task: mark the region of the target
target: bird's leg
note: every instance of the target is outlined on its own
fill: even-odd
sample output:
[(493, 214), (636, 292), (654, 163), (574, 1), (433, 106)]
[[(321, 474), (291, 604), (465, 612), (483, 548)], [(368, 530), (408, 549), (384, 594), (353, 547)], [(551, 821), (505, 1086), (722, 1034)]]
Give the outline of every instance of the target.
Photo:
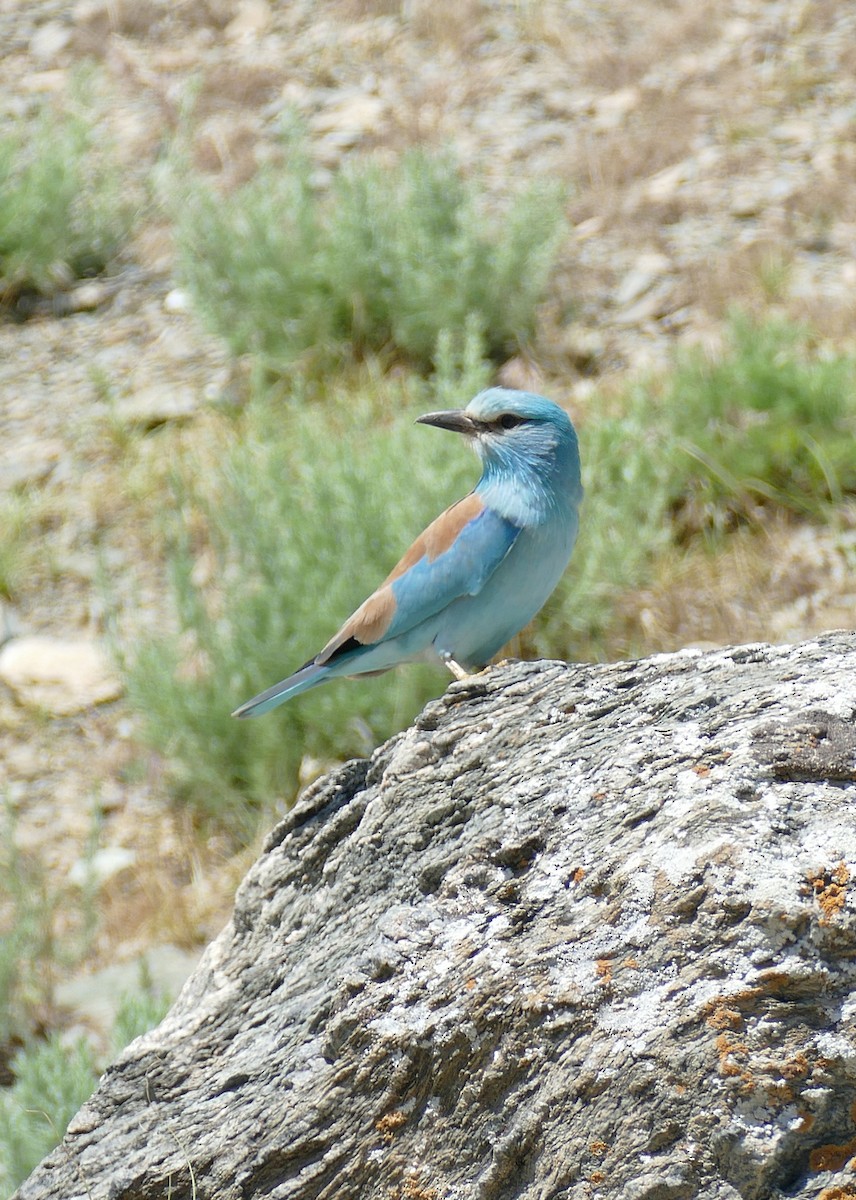
[(451, 673), (459, 682), (468, 679), (472, 673), (464, 668), (455, 660), (450, 652), (446, 651), (441, 654), (442, 660)]

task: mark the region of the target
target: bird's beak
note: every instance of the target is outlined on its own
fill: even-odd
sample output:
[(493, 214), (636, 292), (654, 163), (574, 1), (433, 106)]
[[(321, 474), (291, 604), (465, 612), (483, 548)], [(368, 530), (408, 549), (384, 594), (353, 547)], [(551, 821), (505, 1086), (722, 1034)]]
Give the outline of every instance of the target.
[(463, 434), (469, 437), (475, 437), (479, 432), (479, 424), (463, 410), (444, 410), (425, 414), (417, 418), (416, 422), (441, 428)]

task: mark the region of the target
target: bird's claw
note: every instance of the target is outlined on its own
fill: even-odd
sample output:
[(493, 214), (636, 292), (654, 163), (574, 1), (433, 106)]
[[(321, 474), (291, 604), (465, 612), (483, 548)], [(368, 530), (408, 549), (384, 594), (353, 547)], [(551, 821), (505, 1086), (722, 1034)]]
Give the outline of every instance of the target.
[(459, 664), (448, 651), (441, 656), (444, 663), (456, 680), (463, 681), (471, 677), (471, 673)]

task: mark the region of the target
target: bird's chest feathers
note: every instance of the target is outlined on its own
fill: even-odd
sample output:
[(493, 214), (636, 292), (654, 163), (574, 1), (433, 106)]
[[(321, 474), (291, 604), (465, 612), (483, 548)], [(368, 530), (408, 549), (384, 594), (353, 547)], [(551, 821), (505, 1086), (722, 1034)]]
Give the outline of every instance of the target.
[(551, 493), (542, 480), (499, 476), (482, 482), (476, 491), (485, 506), (520, 528), (527, 529), (545, 525), (562, 518), (563, 510), (570, 509), (555, 492)]

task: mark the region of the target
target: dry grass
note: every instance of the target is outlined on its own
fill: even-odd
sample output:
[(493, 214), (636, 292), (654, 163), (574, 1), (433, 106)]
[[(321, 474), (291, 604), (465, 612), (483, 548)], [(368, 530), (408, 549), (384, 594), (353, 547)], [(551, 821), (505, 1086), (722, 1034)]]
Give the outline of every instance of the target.
[(80, 54), (101, 57), (109, 45), (111, 35), (143, 41), (168, 43), (187, 31), (208, 28), (220, 31), (235, 15), (235, 5), (229, 0), (182, 0), (166, 5), (155, 0), (112, 0), (104, 5), (79, 6), (81, 11), (75, 17), (76, 48)]
[(211, 837), (203, 843), (189, 820), (176, 813), (170, 814), (152, 809), (151, 813), (139, 815), (127, 836), (136, 853), (136, 862), (102, 889), (98, 899), (99, 929), (98, 941), (91, 960), (109, 962), (118, 945), (126, 957), (153, 944), (168, 943), (188, 950), (217, 935), (228, 916), (236, 888), (261, 848), (255, 843), (235, 855)]
[(647, 179), (681, 159), (689, 152), (697, 129), (696, 113), (680, 96), (667, 96), (658, 92), (642, 92), (636, 107), (613, 129), (585, 132), (580, 136), (577, 172), (578, 190), (573, 206), (574, 219), (580, 221), (597, 216), (610, 223), (620, 221), (629, 235), (637, 220), (649, 221), (643, 207), (633, 202), (628, 194), (633, 185)]
[(607, 14), (601, 9), (569, 13), (567, 6), (558, 0), (532, 0), (517, 7), (522, 36), (557, 57), (573, 71), (576, 80), (610, 93), (639, 82), (647, 72), (675, 54), (688, 54), (715, 40), (719, 36), (721, 7), (712, 0), (676, 0), (660, 5), (626, 9), (614, 5)]
[[(675, 650), (688, 645), (713, 646), (733, 644), (738, 630), (740, 642), (764, 641), (777, 642), (793, 641), (830, 628), (852, 627), (856, 605), (856, 586), (853, 579), (853, 533), (803, 525), (781, 516), (770, 519), (763, 528), (742, 529), (731, 535), (725, 548), (714, 555), (701, 548), (663, 562), (657, 583), (628, 598), (616, 621), (617, 639), (635, 654)], [(854, 521), (853, 511), (847, 510), (838, 515), (845, 525)]]
[(781, 304), (786, 298), (792, 263), (786, 256), (787, 248), (781, 241), (771, 238), (761, 238), (756, 242), (731, 246), (712, 256), (708, 262), (699, 262), (687, 267), (685, 274), (688, 302), (715, 320), (721, 320), (736, 306), (761, 316), (773, 304)]
[(246, 109), (257, 110), (266, 106), (275, 98), (288, 77), (284, 64), (276, 64), (264, 61), (255, 62), (238, 60), (230, 61), (219, 60), (209, 64), (203, 74), (196, 97), (194, 112), (200, 119), (209, 113), (223, 110)]

